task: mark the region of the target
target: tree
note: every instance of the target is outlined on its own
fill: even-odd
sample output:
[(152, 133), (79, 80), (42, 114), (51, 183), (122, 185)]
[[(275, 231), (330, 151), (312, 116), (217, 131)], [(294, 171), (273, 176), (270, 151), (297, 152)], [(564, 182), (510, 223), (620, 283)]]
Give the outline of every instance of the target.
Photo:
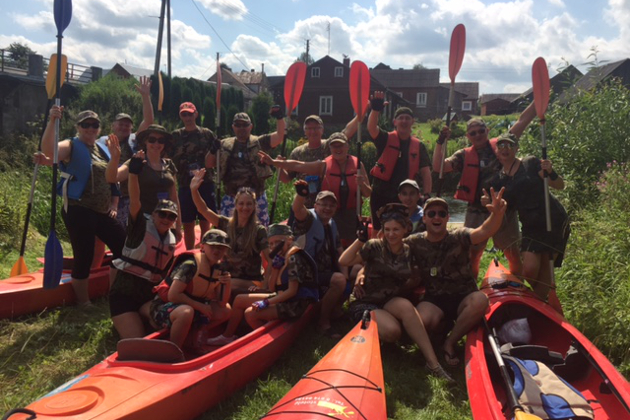
[(273, 100), (270, 94), (266, 92), (263, 92), (255, 97), (249, 112), (252, 118), (254, 126), (253, 130), (254, 134), (261, 134), (269, 132), (270, 127), (269, 122), (269, 110), (273, 104)]
[(7, 49), (9, 54), (10, 59), (14, 61), (16, 68), (27, 69), (28, 67), (28, 58), (29, 54), (35, 54), (36, 52), (26, 45), (16, 42), (11, 44)]
[(308, 65), (310, 65), (314, 63), (314, 60), (311, 55), (307, 55), (306, 51), (300, 54), (300, 55), (296, 60), (296, 62), (304, 62)]
[(413, 64), (415, 65), (411, 68), (414, 70), (424, 70), (428, 68), (421, 63), (416, 63), (418, 64)]

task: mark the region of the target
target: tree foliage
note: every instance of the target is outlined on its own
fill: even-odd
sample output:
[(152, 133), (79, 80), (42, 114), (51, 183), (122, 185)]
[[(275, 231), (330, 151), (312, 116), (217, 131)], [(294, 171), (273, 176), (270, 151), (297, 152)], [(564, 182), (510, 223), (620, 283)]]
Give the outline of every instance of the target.
[(252, 123), (254, 124), (253, 131), (254, 134), (263, 134), (270, 131), (269, 116), (269, 111), (273, 104), (273, 100), (270, 94), (266, 92), (263, 92), (255, 97), (249, 112), (252, 119)]
[(24, 69), (28, 69), (28, 58), (29, 54), (36, 54), (36, 52), (26, 45), (18, 42), (14, 42), (16, 43), (11, 43), (7, 49), (9, 57), (17, 68)]

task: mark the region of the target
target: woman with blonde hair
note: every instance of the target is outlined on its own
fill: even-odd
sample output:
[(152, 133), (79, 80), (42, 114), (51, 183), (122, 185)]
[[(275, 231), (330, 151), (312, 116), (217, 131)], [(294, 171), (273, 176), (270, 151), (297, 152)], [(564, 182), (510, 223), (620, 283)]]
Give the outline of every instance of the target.
[(192, 179), (190, 186), (194, 203), (199, 213), (215, 227), (226, 232), (230, 240), (231, 248), (227, 257), (227, 270), (231, 275), (231, 282), (232, 294), (237, 294), (255, 290), (261, 287), (263, 278), (262, 271), (262, 256), (269, 263), (269, 250), (266, 229), (258, 220), (256, 213), (256, 193), (250, 188), (240, 188), (235, 197), (235, 210), (232, 217), (221, 216), (209, 208), (199, 193), (199, 188), (203, 182), (206, 169), (200, 169)]

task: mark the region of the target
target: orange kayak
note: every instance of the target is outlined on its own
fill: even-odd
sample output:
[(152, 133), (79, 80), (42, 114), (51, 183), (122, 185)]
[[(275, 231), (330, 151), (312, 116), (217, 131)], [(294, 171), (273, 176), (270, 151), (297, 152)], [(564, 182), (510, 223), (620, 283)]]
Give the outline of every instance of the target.
[[(300, 319), (291, 322), (274, 320), (231, 343), (201, 356), (183, 355), (177, 346), (167, 340), (164, 332), (154, 333), (143, 339), (122, 340), (142, 344), (142, 348), (123, 352), (119, 342), (119, 350), (95, 366), (26, 407), (35, 414), (37, 419), (126, 419), (151, 420), (192, 419), (214, 406), (267, 370), (292, 343), (316, 313), (316, 306), (310, 306)], [(8, 418), (13, 420), (30, 418), (23, 414), (15, 414)], [(125, 360), (120, 360), (120, 354), (126, 354)], [(148, 344), (155, 344), (149, 352)]]
[(308, 420), (318, 418), (368, 419), (373, 420), (387, 419), (383, 372), (376, 319), (370, 320), (370, 314), (366, 312), (363, 320), (359, 323), (319, 362), (261, 419), (296, 419)]
[[(40, 312), (46, 309), (67, 305), (74, 304), (76, 299), (71, 283), (72, 258), (64, 258), (62, 275), (59, 286), (53, 289), (43, 289), (43, 268), (37, 271), (0, 280), (0, 319), (13, 318), (23, 315)], [(92, 269), (88, 278), (90, 299), (95, 299), (107, 295), (109, 288), (109, 264), (111, 260), (111, 254), (106, 254), (101, 267)], [(186, 250), (183, 239), (177, 245), (175, 252), (176, 255)], [(197, 241), (199, 241), (200, 232), (197, 227), (196, 231)], [(43, 257), (40, 262), (44, 262)]]
[[(630, 419), (630, 385), (603, 354), (579, 331), (548, 304), (542, 301), (515, 276), (499, 263), (492, 262), (486, 274), (481, 289), (490, 299), (490, 308), (486, 316), (489, 326), (497, 330), (509, 320), (527, 318), (531, 337), (527, 345), (517, 345), (515, 349), (510, 350), (510, 354), (521, 359), (534, 360), (547, 364), (555, 374), (562, 378), (583, 395), (593, 411), (595, 420)], [(497, 363), (490, 348), (485, 327), (481, 326), (468, 333), (466, 344), (466, 380), (473, 419), (490, 420), (505, 420), (507, 403), (505, 386), (498, 372)]]

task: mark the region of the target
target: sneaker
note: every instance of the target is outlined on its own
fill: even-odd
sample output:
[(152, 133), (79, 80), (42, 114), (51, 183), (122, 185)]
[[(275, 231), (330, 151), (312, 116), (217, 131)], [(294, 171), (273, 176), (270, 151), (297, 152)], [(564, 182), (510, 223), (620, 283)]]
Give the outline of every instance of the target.
[(222, 346), (230, 343), (234, 341), (238, 338), (236, 335), (234, 335), (230, 337), (226, 337), (223, 335), (219, 335), (219, 336), (207, 339), (206, 344), (212, 346)]
[(425, 367), (429, 373), (431, 375), (437, 378), (441, 378), (446, 380), (446, 381), (450, 383), (454, 383), (455, 381), (442, 366), (438, 364), (439, 365), (434, 368), (430, 368), (428, 364)]

